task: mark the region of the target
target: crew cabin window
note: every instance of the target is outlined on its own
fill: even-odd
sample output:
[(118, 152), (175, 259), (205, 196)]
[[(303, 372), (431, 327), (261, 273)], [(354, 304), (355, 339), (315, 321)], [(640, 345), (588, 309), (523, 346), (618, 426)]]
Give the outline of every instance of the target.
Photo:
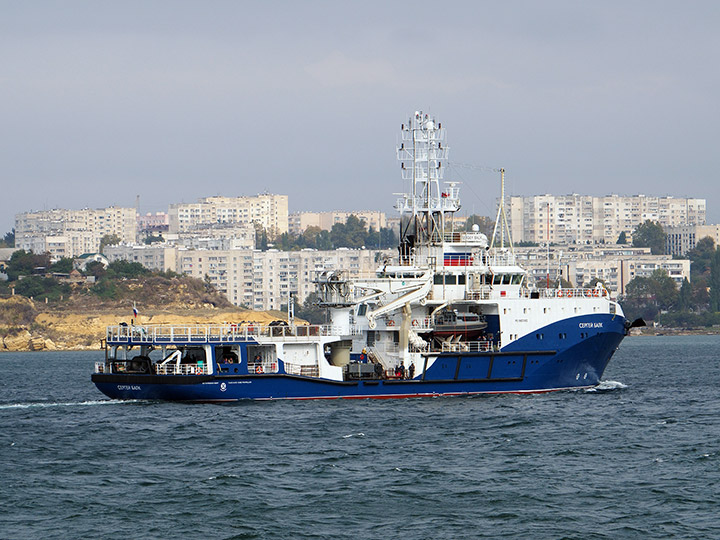
[(493, 285), (501, 285), (502, 283), (502, 275), (494, 275), (493, 278)]
[(359, 316), (363, 316), (366, 314), (367, 310), (367, 304), (361, 304), (358, 306), (357, 315)]
[(435, 275), (434, 280), (434, 284), (439, 285), (453, 285), (457, 284), (457, 277), (462, 277), (463, 279), (462, 284), (464, 284), (464, 276), (446, 275)]
[(512, 278), (512, 284), (515, 285), (520, 285), (522, 281), (522, 274), (518, 275), (513, 275)]

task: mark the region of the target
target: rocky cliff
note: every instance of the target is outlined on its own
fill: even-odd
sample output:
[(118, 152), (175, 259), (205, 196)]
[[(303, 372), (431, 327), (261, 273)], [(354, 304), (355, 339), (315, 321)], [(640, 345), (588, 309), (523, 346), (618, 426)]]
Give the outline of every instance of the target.
[[(130, 323), (131, 309), (106, 306), (89, 306), (86, 310), (76, 303), (71, 307), (63, 308), (56, 306), (51, 309), (42, 303), (37, 303), (25, 298), (17, 296), (0, 300), (0, 351), (74, 350), (99, 349), (107, 327), (122, 322)], [(144, 309), (134, 323), (139, 324), (165, 324), (184, 325), (238, 323), (248, 321), (265, 324), (284, 317), (278, 312), (256, 312), (224, 307), (216, 308), (208, 305), (197, 307), (171, 305), (162, 309), (157, 307)]]

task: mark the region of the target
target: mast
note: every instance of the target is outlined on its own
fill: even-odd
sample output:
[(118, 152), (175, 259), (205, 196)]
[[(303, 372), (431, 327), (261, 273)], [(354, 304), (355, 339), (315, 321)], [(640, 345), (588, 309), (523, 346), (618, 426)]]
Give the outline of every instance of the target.
[(445, 230), (445, 213), (455, 213), (460, 207), (457, 188), (452, 184), (442, 192), (440, 188), (448, 155), (448, 147), (445, 141), (445, 132), (440, 123), (421, 111), (416, 111), (406, 124), (401, 125), (401, 143), (397, 150), (397, 157), (401, 164), (402, 178), (410, 183), (409, 193), (404, 193), (395, 206), (401, 212), (400, 257), (401, 264), (410, 264), (416, 246), (440, 245), (443, 241)]
[(504, 177), (505, 173), (505, 169), (501, 168), (499, 172), (501, 173), (501, 195), (495, 224), (492, 239), (490, 246), (492, 248), (494, 247), (496, 234), (499, 226), (500, 228), (500, 248), (504, 250), (505, 244), (505, 233), (507, 236), (511, 251), (514, 253), (510, 232), (505, 210), (505, 181)]

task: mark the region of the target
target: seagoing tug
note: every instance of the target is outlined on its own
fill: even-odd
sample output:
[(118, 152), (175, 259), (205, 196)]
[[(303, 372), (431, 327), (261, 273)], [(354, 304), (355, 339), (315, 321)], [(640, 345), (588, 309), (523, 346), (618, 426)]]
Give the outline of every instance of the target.
[(454, 181), (441, 184), (448, 153), (443, 126), (419, 110), (402, 127), (398, 157), (409, 192), (396, 199), (401, 218), (400, 242), (396, 260), (383, 263), (371, 277), (352, 277), (344, 270), (321, 271), (315, 281), (321, 305), (328, 309), (330, 325), (310, 325), (280, 322), (264, 326), (241, 324), (186, 326), (154, 326), (122, 325), (107, 327), (104, 361), (97, 363), (91, 380), (109, 398), (214, 402), (258, 399), (398, 398), (503, 393), (530, 393), (593, 387), (599, 383), (608, 362), (631, 326), (642, 325), (642, 320), (629, 324), (620, 306), (601, 285), (591, 289), (536, 288), (528, 282), (527, 273), (516, 264), (504, 211), (504, 184), (492, 241), (477, 230), (455, 232), (452, 217), (460, 208), (459, 187)]

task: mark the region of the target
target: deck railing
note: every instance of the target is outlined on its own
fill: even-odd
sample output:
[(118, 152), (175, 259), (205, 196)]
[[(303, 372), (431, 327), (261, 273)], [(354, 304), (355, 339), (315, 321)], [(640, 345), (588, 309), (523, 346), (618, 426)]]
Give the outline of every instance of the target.
[[(543, 298), (609, 298), (609, 292), (604, 288), (544, 288), (532, 292), (537, 292)], [(527, 298), (531, 296), (531, 291), (523, 288), (522, 296)]]
[[(132, 326), (122, 325), (108, 327), (106, 334), (108, 342), (121, 343), (218, 343), (240, 340), (246, 340), (253, 337), (291, 337), (304, 338), (348, 334), (341, 327), (330, 325), (295, 325), (291, 326), (245, 325), (225, 324), (227, 325), (195, 325), (185, 326), (163, 325), (136, 325)], [(359, 331), (354, 327), (350, 329), (350, 335), (355, 335)]]
[(463, 342), (455, 343), (443, 342), (441, 350), (443, 352), (487, 352), (493, 350), (493, 344), (489, 341), (474, 341), (470, 342)]
[(252, 363), (248, 363), (248, 373), (262, 374), (267, 373), (278, 373), (278, 362), (267, 362), (263, 361), (263, 362)]
[[(152, 369), (154, 374), (161, 375), (200, 375), (209, 373), (208, 366), (206, 363), (184, 364), (169, 363), (164, 365), (158, 364), (153, 365)], [(95, 373), (138, 373), (127, 370), (127, 364), (132, 360), (120, 360), (109, 362), (95, 362)]]

